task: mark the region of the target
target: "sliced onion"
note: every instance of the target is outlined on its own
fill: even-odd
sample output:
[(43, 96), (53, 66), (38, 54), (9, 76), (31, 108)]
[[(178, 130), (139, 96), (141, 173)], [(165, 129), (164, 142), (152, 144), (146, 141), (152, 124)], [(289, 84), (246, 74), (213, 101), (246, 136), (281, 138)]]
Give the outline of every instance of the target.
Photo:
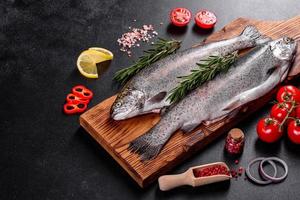
[[(259, 167), (260, 174), (265, 180), (269, 180), (275, 183), (277, 183), (283, 180), (287, 177), (288, 173), (288, 167), (286, 163), (286, 162), (281, 159), (277, 157), (268, 157), (270, 158), (266, 158), (261, 161)], [(275, 161), (279, 163), (284, 167), (285, 173), (280, 177), (276, 177), (276, 175), (271, 176), (266, 173), (263, 168), (263, 166), (265, 162), (269, 162), (270, 164), (270, 161)]]
[[(258, 158), (257, 158), (253, 160), (249, 163), (245, 172), (246, 172), (247, 177), (255, 183), (262, 185), (266, 185), (271, 183), (274, 181), (270, 180), (266, 179), (267, 180), (259, 180), (254, 177), (250, 172), (250, 168), (253, 167), (251, 166), (257, 162), (264, 160), (266, 159), (264, 157), (260, 157)], [(275, 178), (277, 174), (277, 168), (275, 163), (271, 160), (266, 160), (266, 162), (270, 163), (270, 164), (274, 169), (273, 179), (274, 178)]]

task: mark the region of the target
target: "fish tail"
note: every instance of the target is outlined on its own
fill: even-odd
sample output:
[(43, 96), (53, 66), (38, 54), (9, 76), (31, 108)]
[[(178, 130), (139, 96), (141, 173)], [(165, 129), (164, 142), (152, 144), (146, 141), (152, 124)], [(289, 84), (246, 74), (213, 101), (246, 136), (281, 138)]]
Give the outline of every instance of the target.
[(140, 137), (135, 140), (131, 142), (129, 146), (129, 150), (136, 153), (140, 155), (142, 161), (154, 159), (159, 153), (161, 150), (163, 146), (163, 144), (152, 144), (145, 141), (143, 137)]
[(261, 34), (256, 27), (251, 25), (247, 25), (244, 29), (242, 33), (241, 34), (241, 35), (251, 39), (255, 39), (254, 40), (260, 37), (261, 35)]
[(170, 126), (166, 129), (162, 129), (160, 125), (157, 125), (151, 129), (145, 134), (140, 136), (131, 142), (130, 143), (128, 149), (132, 152), (136, 153), (140, 155), (142, 161), (154, 159), (160, 152), (162, 148), (167, 142), (170, 137), (176, 129), (170, 127)]
[(272, 39), (266, 36), (261, 34), (255, 26), (251, 25), (247, 25), (241, 34), (241, 36), (245, 37), (251, 40), (254, 40), (256, 44), (256, 45), (261, 44), (262, 44), (271, 40)]

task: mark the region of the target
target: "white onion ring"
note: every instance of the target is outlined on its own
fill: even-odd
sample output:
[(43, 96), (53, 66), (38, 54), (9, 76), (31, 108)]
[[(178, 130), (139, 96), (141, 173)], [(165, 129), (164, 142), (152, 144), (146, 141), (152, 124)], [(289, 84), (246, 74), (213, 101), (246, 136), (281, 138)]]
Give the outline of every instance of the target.
[[(257, 158), (253, 160), (249, 163), (245, 172), (248, 178), (251, 180), (255, 183), (262, 185), (266, 185), (271, 183), (274, 181), (270, 180), (266, 179), (267, 180), (259, 180), (257, 179), (250, 173), (250, 169), (253, 164), (259, 161), (265, 160), (265, 158), (264, 157), (261, 157)], [(271, 160), (266, 160), (266, 162), (270, 163), (273, 168), (274, 168), (274, 172), (273, 177), (275, 178), (277, 174), (277, 168), (275, 163)]]
[[(266, 158), (261, 161), (259, 167), (260, 174), (265, 180), (269, 180), (275, 183), (281, 182), (283, 180), (287, 177), (288, 173), (288, 167), (286, 163), (286, 162), (279, 158), (275, 157), (268, 157), (270, 158)], [(285, 172), (281, 177), (271, 176), (266, 173), (263, 168), (263, 164), (266, 162), (269, 162), (270, 164), (270, 161), (275, 161), (281, 164), (284, 168)]]

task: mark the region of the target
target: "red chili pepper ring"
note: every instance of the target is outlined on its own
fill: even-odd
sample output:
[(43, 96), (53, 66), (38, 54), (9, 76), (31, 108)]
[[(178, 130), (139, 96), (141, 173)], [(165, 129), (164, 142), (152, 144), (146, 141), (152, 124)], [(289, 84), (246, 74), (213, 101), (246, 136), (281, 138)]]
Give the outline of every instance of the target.
[(87, 108), (88, 103), (89, 103), (93, 96), (93, 92), (82, 85), (78, 85), (72, 88), (72, 93), (68, 94), (66, 98), (66, 104), (64, 104), (63, 109), (65, 114), (69, 114), (83, 113)]
[(72, 88), (72, 93), (77, 96), (81, 98), (90, 99), (94, 96), (93, 95), (92, 91), (81, 85), (79, 85)]
[(73, 114), (80, 113), (84, 112), (87, 108), (87, 104), (81, 102), (79, 103), (66, 103), (64, 106), (64, 112), (67, 114)]
[(67, 103), (78, 103), (82, 102), (83, 103), (88, 104), (90, 100), (89, 99), (81, 98), (75, 95), (70, 93), (70, 94), (67, 95), (66, 99)]

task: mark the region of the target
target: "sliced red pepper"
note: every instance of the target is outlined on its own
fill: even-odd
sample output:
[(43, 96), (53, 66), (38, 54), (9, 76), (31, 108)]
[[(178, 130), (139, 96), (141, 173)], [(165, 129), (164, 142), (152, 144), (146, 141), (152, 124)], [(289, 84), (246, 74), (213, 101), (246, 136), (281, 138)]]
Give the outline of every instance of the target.
[(78, 85), (72, 88), (72, 93), (78, 97), (88, 99), (90, 100), (93, 96), (93, 92), (85, 87), (86, 86)]
[(68, 103), (64, 104), (64, 110), (65, 114), (72, 115), (70, 114), (75, 114), (84, 112), (87, 108), (87, 104), (85, 103), (79, 102), (81, 103)]
[(70, 94), (67, 95), (66, 99), (67, 103), (76, 103), (74, 104), (79, 103), (83, 103), (88, 104), (90, 100), (86, 98), (81, 98), (75, 95), (70, 93)]

